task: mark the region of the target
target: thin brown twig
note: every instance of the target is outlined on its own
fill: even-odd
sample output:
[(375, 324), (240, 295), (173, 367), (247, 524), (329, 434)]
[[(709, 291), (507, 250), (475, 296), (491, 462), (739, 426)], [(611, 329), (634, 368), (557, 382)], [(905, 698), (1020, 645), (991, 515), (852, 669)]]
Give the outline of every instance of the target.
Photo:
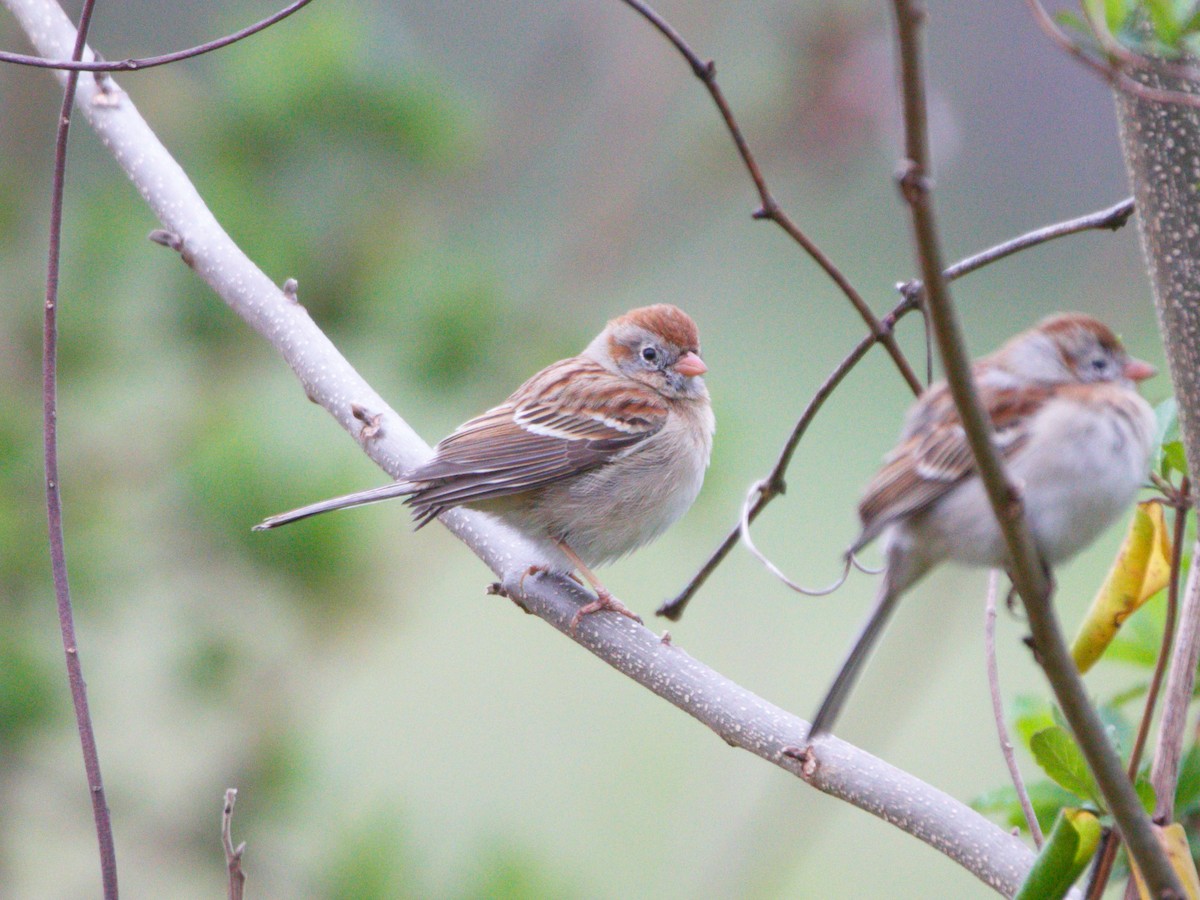
[[(57, 445), (57, 320), (62, 221), (69, 128), (79, 74), (72, 71), (66, 80), (56, 136), (50, 216), (50, 227), (44, 312), (43, 387), (45, 485), (49, 544), (55, 592), (68, 677), (76, 718), (98, 842), (104, 900), (116, 900), (118, 893), (117, 868), (113, 835), (76, 637), (65, 552)], [(76, 59), (82, 58), (95, 0), (84, 0), (72, 55)]]
[[(1186, 523), (1186, 513), (1189, 506), (1188, 481), (1185, 477), (1174, 502), (1175, 512), (1173, 521), (1172, 552), (1167, 594), (1167, 607), (1162, 640), (1127, 769), (1129, 779), (1135, 782), (1170, 655), (1177, 620), (1179, 583), (1182, 564), (1182, 546)], [(1109, 832), (1105, 839), (1087, 891), (1087, 900), (1099, 900), (1107, 886), (1119, 844)]]
[(246, 877), (241, 867), (241, 861), (246, 846), (245, 841), (235, 847), (232, 838), (232, 815), (238, 792), (236, 788), (230, 788), (225, 791), (222, 815), (221, 837), (227, 865), (228, 883), (228, 900), (242, 900)]
[[(1133, 200), (1129, 198), (1102, 210), (1033, 230), (956, 262), (945, 270), (946, 280), (952, 281), (1018, 252), (1057, 238), (1093, 229), (1115, 230), (1125, 225), (1133, 209)], [(746, 518), (751, 524), (775, 497), (786, 492), (785, 474), (792, 458), (809, 425), (829, 395), (877, 340), (871, 333), (834, 369), (811, 399), (794, 427), (771, 473), (761, 482), (764, 486)], [(690, 601), (738, 542), (741, 531), (740, 524), (732, 529), (682, 591), (659, 607), (657, 614), (676, 621), (680, 618)], [(922, 286), (918, 279), (897, 285), (903, 300), (880, 321), (886, 329), (893, 329), (897, 321), (920, 306)]]
[(1065, 643), (1051, 600), (1054, 587), (1025, 521), (1023, 507), (992, 442), (990, 423), (980, 404), (963, 335), (943, 271), (929, 165), (927, 113), (922, 42), (925, 9), (913, 0), (893, 0), (898, 38), (906, 158), (899, 177), (900, 189), (911, 212), (915, 249), (925, 283), (926, 307), (931, 318), (951, 395), (959, 413), (976, 468), (1005, 541), (1012, 580), (1024, 602), (1039, 660), (1129, 851), (1156, 897), (1183, 897), (1182, 888), (1152, 830), (1151, 823), (1106, 736), (1105, 728), (1089, 699)]
[(757, 190), (761, 207), (753, 214), (754, 218), (771, 220), (793, 239), (827, 275), (850, 301), (874, 337), (884, 345), (900, 373), (915, 394), (919, 394), (923, 387), (892, 333), (874, 314), (866, 302), (845, 276), (785, 212), (774, 197), (717, 81), (715, 63), (701, 58), (674, 27), (642, 0), (622, 0), (663, 34), (687, 61), (696, 77), (702, 82), (715, 103)]
[(1193, 548), (1193, 562), (1179, 614), (1179, 621), (1159, 726), (1151, 777), (1156, 796), (1155, 819), (1164, 822), (1172, 821), (1187, 716), (1195, 685), (1197, 661), (1200, 656), (1200, 568), (1195, 561), (1200, 553), (1200, 541)]
[(1037, 848), (1042, 848), (1044, 838), (1016, 759), (1013, 745), (1006, 724), (999, 680), (995, 634), (999, 572), (993, 569), (989, 574), (989, 582), (986, 596), (984, 633), (986, 666), (994, 717), (1001, 750), (1031, 835)]
[(290, 5), (249, 26), (217, 39), (186, 49), (152, 57), (127, 59), (118, 61), (104, 61), (52, 60), (39, 57), (0, 51), (0, 63), (71, 71), (110, 72), (131, 72), (162, 66), (198, 56), (230, 45), (260, 32), (283, 20), (313, 1), (311, 0), (295, 0)]
[[(1025, 0), (1038, 26), (1057, 46), (1099, 77), (1113, 88), (1152, 102), (1180, 104), (1200, 109), (1200, 96), (1182, 92), (1152, 88), (1136, 80), (1113, 59), (1103, 61), (1095, 59), (1061, 30), (1039, 0)], [(1156, 68), (1155, 61), (1140, 56), (1137, 68)]]

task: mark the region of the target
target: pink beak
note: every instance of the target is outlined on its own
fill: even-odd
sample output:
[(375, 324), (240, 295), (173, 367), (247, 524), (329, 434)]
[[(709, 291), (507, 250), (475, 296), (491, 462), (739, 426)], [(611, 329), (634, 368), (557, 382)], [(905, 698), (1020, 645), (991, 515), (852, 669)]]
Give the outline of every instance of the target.
[(1135, 382), (1140, 382), (1154, 376), (1157, 370), (1151, 365), (1139, 359), (1134, 358), (1127, 361), (1123, 369), (1123, 376)]
[(681, 374), (689, 377), (702, 375), (707, 372), (707, 366), (697, 354), (689, 351), (679, 358), (675, 364), (674, 369)]

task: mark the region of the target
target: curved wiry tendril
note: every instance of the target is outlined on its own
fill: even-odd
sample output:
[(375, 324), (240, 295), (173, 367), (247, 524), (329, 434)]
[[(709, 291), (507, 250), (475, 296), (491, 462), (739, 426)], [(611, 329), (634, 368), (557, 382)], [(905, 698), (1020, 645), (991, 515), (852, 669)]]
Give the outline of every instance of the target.
[(848, 551), (847, 555), (853, 567), (864, 574), (873, 575), (878, 575), (884, 572), (886, 568), (886, 564), (882, 564), (877, 567), (870, 567), (861, 562), (858, 558), (852, 551)]
[(846, 581), (851, 567), (851, 556), (847, 555), (841, 575), (829, 586), (819, 589), (811, 589), (803, 587), (790, 579), (769, 559), (758, 549), (751, 538), (749, 516), (750, 510), (759, 494), (767, 485), (763, 480), (753, 484), (748, 492), (742, 508), (740, 522), (740, 536), (747, 549), (760, 561), (769, 572), (793, 590), (805, 596), (823, 596), (833, 593)]

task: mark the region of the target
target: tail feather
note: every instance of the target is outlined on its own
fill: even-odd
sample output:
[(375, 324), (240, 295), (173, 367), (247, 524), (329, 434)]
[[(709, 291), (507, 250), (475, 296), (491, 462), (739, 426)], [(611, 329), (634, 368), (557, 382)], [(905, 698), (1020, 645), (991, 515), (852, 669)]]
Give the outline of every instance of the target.
[(814, 741), (819, 735), (829, 732), (837, 720), (838, 716), (898, 601), (902, 593), (891, 586), (886, 575), (880, 587), (875, 606), (852, 646), (812, 721), (808, 735), (808, 743)]
[(386, 485), (322, 501), (269, 517), (253, 527), (253, 531), (262, 531), (277, 527), (329, 511), (367, 505), (398, 497), (411, 495), (419, 489), (419, 485), (404, 481), (398, 481)]

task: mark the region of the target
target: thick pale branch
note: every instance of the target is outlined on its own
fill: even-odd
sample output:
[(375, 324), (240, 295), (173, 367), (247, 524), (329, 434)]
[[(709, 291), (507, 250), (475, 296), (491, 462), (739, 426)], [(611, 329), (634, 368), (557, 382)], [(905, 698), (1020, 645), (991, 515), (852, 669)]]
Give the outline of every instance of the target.
[[(1200, 163), (1200, 112), (1194, 103), (1161, 102), (1138, 93), (1119, 90), (1115, 94), (1123, 153), (1139, 211), (1138, 224), (1179, 414), (1180, 430), (1188, 461), (1193, 500), (1200, 496), (1200, 199), (1196, 187)], [(1197, 656), (1200, 651), (1200, 589), (1194, 564), (1180, 611), (1177, 637), (1167, 684), (1152, 777), (1160, 801), (1156, 813), (1170, 816), (1183, 738), (1183, 725), (1191, 699)], [(1134, 73), (1140, 84), (1180, 97), (1200, 98), (1200, 82), (1181, 69), (1166, 75), (1155, 65)]]
[[(308, 396), (326, 408), (384, 470), (395, 476), (428, 456), (429, 447), (350, 367), (289, 292), (279, 290), (239, 249), (217, 223), (185, 175), (138, 114), (129, 98), (109, 80), (102, 89), (90, 78), (79, 85), (78, 106), (169, 232), (165, 237), (233, 310), (267, 338), (297, 373)], [(954, 859), (1004, 895), (1012, 895), (1032, 863), (1032, 853), (1023, 843), (948, 795), (838, 739), (826, 739), (820, 769), (806, 778), (811, 785), (887, 820)], [(580, 625), (577, 640), (594, 654), (713, 729), (724, 739), (803, 777), (796, 762), (783, 752), (804, 742), (807, 726), (803, 721), (755, 696), (639, 625), (616, 617), (594, 615)], [(570, 581), (546, 577), (520, 579), (530, 564), (539, 561), (529, 542), (484, 514), (455, 510), (441, 519), (501, 578), (503, 589), (563, 633), (586, 595)], [(46, 0), (5, 0), (43, 56), (62, 57), (75, 32), (59, 8)]]

